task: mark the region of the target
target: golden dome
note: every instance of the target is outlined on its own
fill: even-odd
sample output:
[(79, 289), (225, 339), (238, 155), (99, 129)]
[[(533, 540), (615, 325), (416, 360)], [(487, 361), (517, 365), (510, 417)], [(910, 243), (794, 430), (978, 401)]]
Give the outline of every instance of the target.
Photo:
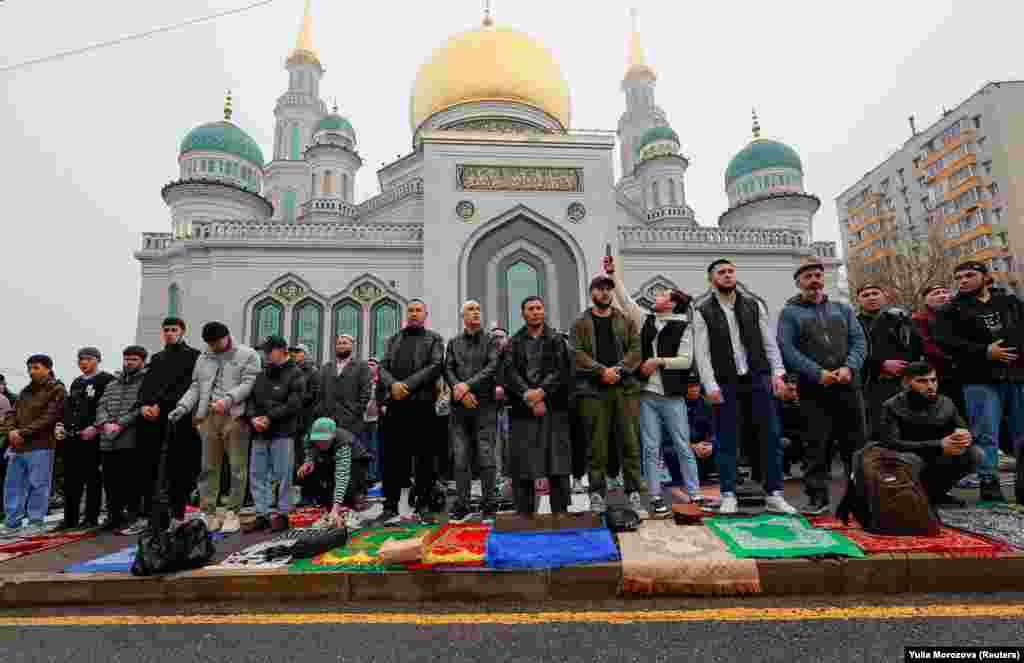
[(420, 69), (412, 89), (411, 112), (412, 130), (416, 131), (423, 121), (438, 112), (462, 103), (478, 101), (506, 101), (522, 103), (539, 109), (554, 117), (568, 130), (570, 122), (570, 92), (559, 65), (551, 52), (538, 41), (520, 31), (494, 26), (486, 20), (482, 27), (453, 36), (432, 54), (430, 58)]

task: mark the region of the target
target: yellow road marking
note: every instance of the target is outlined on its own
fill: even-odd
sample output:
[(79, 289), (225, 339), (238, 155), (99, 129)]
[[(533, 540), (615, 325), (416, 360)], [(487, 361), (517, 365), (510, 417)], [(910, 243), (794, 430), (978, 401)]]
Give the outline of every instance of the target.
[(553, 612), (527, 613), (464, 613), (442, 614), (329, 612), (325, 613), (220, 614), (194, 615), (96, 615), (45, 617), (0, 617), (0, 627), (23, 626), (127, 626), (150, 625), (308, 625), (341, 624), (387, 624), (433, 626), (456, 625), (539, 625), (551, 623), (589, 623), (622, 624), (668, 622), (745, 622), (823, 620), (889, 620), (923, 618), (994, 618), (1021, 619), (1024, 614), (1024, 604), (1003, 604), (999, 605), (935, 605), (894, 607), (762, 608), (731, 608), (688, 610)]

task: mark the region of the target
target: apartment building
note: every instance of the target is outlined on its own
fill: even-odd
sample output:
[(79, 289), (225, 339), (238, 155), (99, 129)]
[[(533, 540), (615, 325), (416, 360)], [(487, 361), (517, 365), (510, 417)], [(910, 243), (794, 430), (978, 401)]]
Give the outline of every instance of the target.
[(867, 272), (882, 270), (886, 259), (926, 239), (934, 228), (940, 228), (945, 252), (953, 257), (986, 261), (995, 279), (1016, 285), (1024, 264), (1019, 258), (1024, 255), (1024, 81), (1005, 81), (988, 83), (924, 130), (918, 131), (911, 116), (911, 137), (891, 156), (835, 198), (846, 260), (860, 262)]

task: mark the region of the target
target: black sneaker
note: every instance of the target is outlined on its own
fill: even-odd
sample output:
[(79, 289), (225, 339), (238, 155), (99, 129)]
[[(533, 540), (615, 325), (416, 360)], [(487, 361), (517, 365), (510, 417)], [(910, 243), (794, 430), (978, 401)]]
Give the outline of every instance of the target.
[(127, 524), (125, 520), (118, 518), (108, 517), (100, 527), (100, 532), (112, 532), (124, 528)]
[(66, 520), (62, 520), (56, 527), (51, 530), (53, 532), (59, 532), (70, 531), (79, 529), (79, 524)]
[(815, 495), (810, 497), (808, 504), (800, 510), (802, 513), (808, 515), (821, 515), (827, 513), (830, 508), (830, 501), (827, 495)]
[(271, 521), (266, 515), (259, 515), (243, 529), (243, 533), (252, 533), (266, 531), (271, 529)]
[(983, 502), (1006, 502), (1005, 497), (1002, 492), (999, 479), (997, 478), (988, 478), (981, 481), (979, 493), (979, 500)]
[(491, 501), (484, 504), (481, 514), (482, 520), (493, 520), (496, 518), (498, 511), (498, 501)]
[(671, 515), (671, 511), (662, 497), (656, 497), (649, 500), (649, 505), (648, 509), (649, 517), (657, 519), (661, 518), (665, 518)]
[(460, 503), (455, 505), (449, 513), (448, 522), (459, 523), (466, 521), (471, 516), (471, 511), (463, 504)]
[(99, 527), (98, 517), (97, 519), (88, 519), (82, 522), (81, 529), (95, 529)]

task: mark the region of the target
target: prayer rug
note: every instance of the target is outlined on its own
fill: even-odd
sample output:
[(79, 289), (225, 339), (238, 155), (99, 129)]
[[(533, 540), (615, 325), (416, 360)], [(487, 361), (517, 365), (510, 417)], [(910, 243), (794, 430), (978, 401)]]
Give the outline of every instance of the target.
[(962, 509), (939, 509), (940, 518), (945, 525), (956, 528), (965, 532), (983, 536), (998, 542), (1010, 545), (1019, 550), (1024, 550), (1024, 513), (1003, 505), (994, 505), (980, 508)]
[(647, 521), (637, 532), (619, 533), (619, 543), (622, 556), (623, 589), (626, 594), (651, 595), (688, 595), (717, 596), (761, 593), (761, 589), (756, 561), (752, 559), (740, 559), (730, 552), (723, 541), (707, 528), (700, 526), (681, 527), (668, 521)]
[(449, 523), (435, 533), (428, 536), (424, 542), (424, 555), (421, 563), (409, 565), (415, 569), (428, 569), (442, 567), (481, 567), (486, 565), (487, 557), (487, 542), (492, 530), (489, 524), (470, 523), (462, 524)]
[(487, 565), (496, 569), (551, 569), (565, 566), (591, 564), (618, 561), (620, 556), (610, 531), (605, 528), (596, 528), (543, 532), (493, 532), (487, 542)]
[(309, 507), (296, 510), (289, 514), (289, 524), (291, 528), (298, 529), (309, 528), (320, 519), (324, 512), (324, 510), (318, 507)]
[(568, 529), (594, 529), (604, 527), (603, 515), (588, 511), (583, 512), (562, 514), (536, 514), (531, 517), (527, 517), (517, 513), (509, 514), (499, 514), (495, 520), (494, 531), (499, 532), (515, 532), (554, 531)]
[(135, 558), (137, 546), (133, 545), (115, 553), (100, 557), (92, 560), (71, 565), (64, 571), (68, 573), (129, 573)]
[(840, 532), (856, 543), (867, 554), (898, 553), (924, 553), (943, 554), (953, 557), (993, 557), (1013, 549), (1006, 544), (994, 541), (949, 527), (942, 527), (939, 536), (889, 536), (872, 534), (864, 531), (856, 520), (851, 518), (850, 525), (846, 526), (834, 516), (820, 516), (811, 519), (811, 523), (817, 528)]
[(389, 571), (400, 571), (409, 570), (405, 564), (383, 564), (378, 555), (379, 547), (391, 538), (400, 540), (425, 537), (438, 530), (437, 526), (427, 525), (405, 525), (389, 527), (362, 529), (352, 534), (347, 545), (309, 560), (299, 560), (292, 564), (291, 570), (297, 572), (350, 572), (381, 573)]
[(278, 546), (290, 547), (303, 536), (315, 533), (322, 533), (322, 530), (304, 529), (291, 529), (276, 535), (270, 539), (246, 547), (231, 554), (213, 568), (217, 569), (222, 568), (250, 568), (270, 569), (287, 567), (291, 562), (291, 556), (279, 558), (269, 561), (265, 560), (264, 553), (267, 549)]
[(94, 530), (80, 532), (44, 535), (19, 539), (0, 545), (0, 562), (56, 548), (97, 536)]
[(842, 533), (826, 529), (815, 528), (803, 517), (765, 514), (748, 518), (705, 518), (704, 523), (725, 542), (731, 552), (741, 558), (783, 558), (834, 555), (853, 557), (864, 557), (864, 552)]

